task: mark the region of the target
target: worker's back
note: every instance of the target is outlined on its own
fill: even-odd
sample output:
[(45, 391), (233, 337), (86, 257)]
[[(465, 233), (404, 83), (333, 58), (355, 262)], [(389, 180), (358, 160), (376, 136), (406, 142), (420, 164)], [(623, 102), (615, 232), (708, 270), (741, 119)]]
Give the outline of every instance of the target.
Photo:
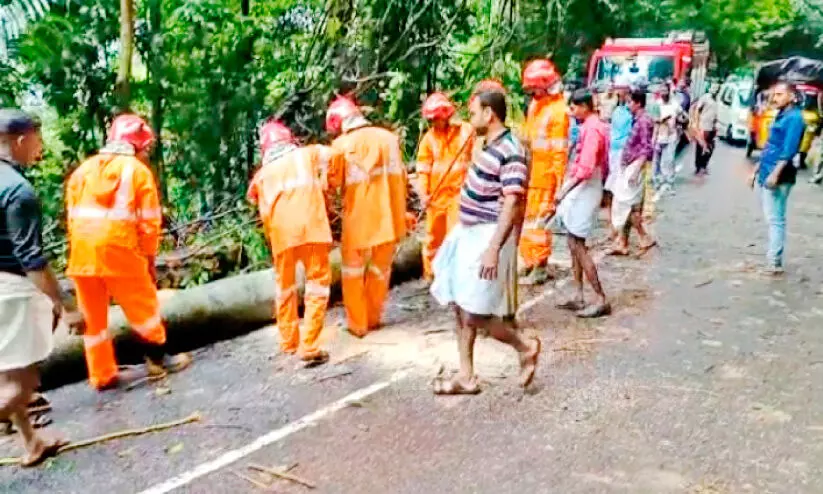
[(286, 249), (307, 244), (324, 244), (332, 241), (324, 195), (325, 165), (331, 150), (325, 150), (323, 146), (308, 146), (295, 149), (263, 166), (253, 178), (249, 191), (250, 198), (258, 204), (261, 217), (275, 255)]
[(124, 276), (139, 270), (146, 271), (147, 256), (155, 255), (159, 238), (161, 215), (157, 190), (152, 173), (146, 165), (131, 155), (99, 154), (84, 162), (70, 177), (66, 191), (70, 252), (67, 274), (74, 276)]
[(337, 138), (331, 146), (342, 155), (343, 165), (329, 169), (329, 181), (332, 186), (342, 185), (344, 190), (343, 243), (353, 248), (363, 249), (398, 240), (406, 234), (405, 212), (406, 208), (406, 174), (398, 137), (393, 133), (380, 127), (368, 126), (353, 130)]

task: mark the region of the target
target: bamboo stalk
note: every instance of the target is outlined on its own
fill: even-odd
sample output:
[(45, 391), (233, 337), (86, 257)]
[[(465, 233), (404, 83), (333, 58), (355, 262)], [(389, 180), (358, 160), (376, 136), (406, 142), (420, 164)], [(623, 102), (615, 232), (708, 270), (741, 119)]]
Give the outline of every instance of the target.
[[(200, 421), (202, 417), (198, 411), (187, 417), (176, 421), (144, 427), (144, 428), (125, 430), (107, 434), (77, 442), (70, 443), (58, 449), (57, 454), (59, 454), (118, 439), (148, 434), (165, 430), (195, 422)], [(5, 466), (20, 464), (20, 458), (14, 457), (8, 458), (0, 458), (0, 466)]]

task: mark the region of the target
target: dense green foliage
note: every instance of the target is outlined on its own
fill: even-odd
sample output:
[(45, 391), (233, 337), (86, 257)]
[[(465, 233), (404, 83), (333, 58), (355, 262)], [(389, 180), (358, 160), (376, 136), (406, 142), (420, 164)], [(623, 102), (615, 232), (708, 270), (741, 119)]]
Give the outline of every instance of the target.
[[(129, 104), (163, 133), (155, 163), (171, 224), (238, 208), (228, 235), (258, 246), (248, 257), (262, 263), (268, 255), (259, 237), (252, 242), (244, 226), (254, 215), (243, 206), (245, 187), (257, 161), (255, 128), (269, 115), (281, 116), (306, 141), (323, 139), (323, 114), (334, 93), (352, 93), (371, 110), (371, 118), (392, 126), (406, 138), (406, 152), (412, 153), (422, 126), (417, 115), (422, 96), (432, 90), (447, 90), (462, 102), (476, 81), (490, 76), (500, 78), (513, 90), (514, 119), (519, 118), (525, 99), (517, 92), (521, 63), (531, 57), (550, 55), (567, 74), (583, 78), (589, 54), (608, 36), (659, 35), (671, 29), (701, 29), (709, 35), (719, 75), (758, 61), (799, 52), (818, 56), (823, 14), (812, 0), (403, 0), (135, 0), (135, 52)], [(37, 104), (46, 124), (49, 151), (46, 163), (35, 173), (49, 219), (61, 218), (61, 184), (64, 177), (78, 162), (101, 145), (106, 124), (119, 105), (114, 87), (118, 69), (119, 3), (111, 0), (0, 0), (0, 103)], [(49, 238), (58, 241), (63, 228), (55, 221)], [(17, 35), (8, 28), (11, 22), (22, 27)], [(50, 4), (50, 10), (19, 7)]]

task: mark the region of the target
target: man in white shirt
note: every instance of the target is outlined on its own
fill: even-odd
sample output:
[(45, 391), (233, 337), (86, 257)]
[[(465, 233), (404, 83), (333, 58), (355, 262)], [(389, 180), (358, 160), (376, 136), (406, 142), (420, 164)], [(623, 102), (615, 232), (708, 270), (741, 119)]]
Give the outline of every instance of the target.
[(656, 185), (659, 195), (673, 189), (675, 177), (675, 153), (678, 141), (677, 128), (677, 117), (682, 110), (679, 104), (671, 96), (669, 87), (665, 85), (660, 92), (659, 116), (657, 120), (656, 143), (656, 149), (659, 154), (656, 178)]

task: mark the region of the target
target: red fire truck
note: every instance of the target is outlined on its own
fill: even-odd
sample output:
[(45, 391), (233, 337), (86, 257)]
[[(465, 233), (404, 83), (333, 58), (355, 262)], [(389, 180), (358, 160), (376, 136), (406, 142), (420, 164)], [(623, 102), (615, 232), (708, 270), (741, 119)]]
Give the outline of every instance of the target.
[(643, 83), (653, 86), (668, 80), (678, 83), (685, 78), (690, 82), (690, 93), (695, 100), (706, 91), (706, 78), (709, 61), (709, 43), (704, 33), (688, 31), (670, 33), (664, 38), (627, 38), (607, 39), (602, 47), (596, 50), (589, 63), (588, 86), (597, 89), (604, 89), (615, 86), (625, 86)]

